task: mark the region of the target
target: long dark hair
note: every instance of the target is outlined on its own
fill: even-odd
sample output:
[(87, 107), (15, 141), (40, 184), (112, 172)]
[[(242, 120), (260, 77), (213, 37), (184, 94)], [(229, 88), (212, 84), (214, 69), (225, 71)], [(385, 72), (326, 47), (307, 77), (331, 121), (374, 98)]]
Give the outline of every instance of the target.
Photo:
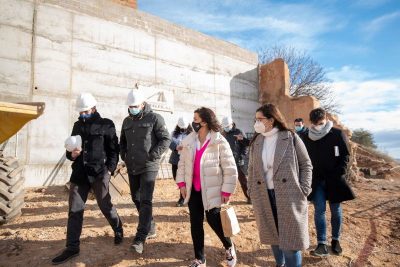
[[(279, 111), (278, 107), (273, 104), (269, 103), (267, 103), (257, 109), (256, 112), (261, 112), (265, 117), (269, 119), (273, 118), (274, 120), (273, 127), (275, 127), (279, 129), (279, 131), (288, 131), (292, 132), (292, 130), (288, 127), (285, 119), (281, 112)], [(253, 137), (251, 144), (253, 143), (259, 134), (260, 133), (256, 133)]]
[(205, 107), (202, 107), (195, 110), (194, 113), (197, 113), (203, 122), (207, 123), (207, 125), (208, 129), (213, 131), (216, 132), (220, 132), (221, 128), (221, 126), (218, 121), (214, 112), (210, 109)]
[[(175, 137), (178, 137), (181, 133), (181, 128), (177, 125), (174, 130), (172, 134), (174, 138)], [(185, 132), (183, 132), (187, 135), (188, 135), (193, 131), (193, 127), (192, 129), (191, 125), (187, 125), (189, 126), (187, 127)]]

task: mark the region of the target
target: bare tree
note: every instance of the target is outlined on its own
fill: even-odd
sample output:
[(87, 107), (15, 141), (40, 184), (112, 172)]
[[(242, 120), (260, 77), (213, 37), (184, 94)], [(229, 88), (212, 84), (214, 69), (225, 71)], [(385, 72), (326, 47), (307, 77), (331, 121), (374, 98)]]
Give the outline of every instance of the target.
[(339, 113), (339, 105), (335, 99), (331, 88), (329, 79), (326, 77), (326, 73), (323, 67), (309, 56), (305, 51), (301, 51), (291, 47), (275, 45), (269, 48), (263, 49), (259, 51), (259, 62), (263, 64), (271, 62), (277, 58), (282, 58), (288, 65), (290, 76), (290, 87), (289, 89), (290, 95), (295, 97), (300, 96), (313, 96), (320, 101), (322, 107), (327, 111), (331, 113)]

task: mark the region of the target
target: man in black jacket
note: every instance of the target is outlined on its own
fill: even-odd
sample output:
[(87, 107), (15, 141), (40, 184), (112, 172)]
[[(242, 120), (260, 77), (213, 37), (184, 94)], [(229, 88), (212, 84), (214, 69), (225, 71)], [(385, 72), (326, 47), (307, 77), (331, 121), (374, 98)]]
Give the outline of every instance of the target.
[(128, 171), (131, 195), (139, 214), (139, 223), (137, 228), (137, 232), (132, 244), (133, 249), (138, 253), (142, 254), (145, 240), (155, 236), (155, 226), (152, 214), (152, 202), (156, 176), (158, 172), (160, 159), (163, 153), (168, 149), (170, 142), (170, 136), (162, 116), (153, 112), (150, 106), (145, 102), (141, 91), (135, 89), (128, 93), (127, 103), (129, 115), (124, 119), (121, 132), (120, 149), (121, 157), (127, 167)]
[(301, 118), (296, 118), (294, 121), (295, 130), (298, 135), (300, 135), (306, 133), (308, 129), (307, 128), (304, 124), (304, 120)]
[(233, 153), (237, 167), (238, 173), (238, 179), (240, 183), (243, 192), (247, 200), (247, 203), (251, 203), (250, 197), (247, 192), (248, 191), (247, 182), (247, 178), (243, 170), (245, 167), (245, 158), (247, 155), (249, 143), (249, 140), (246, 138), (241, 130), (237, 128), (231, 117), (226, 116), (222, 120), (221, 124), (223, 128), (222, 134), (228, 142)]
[(340, 203), (344, 201), (351, 200), (355, 198), (354, 194), (346, 180), (347, 167), (349, 159), (349, 151), (346, 141), (347, 139), (341, 130), (333, 127), (333, 123), (326, 118), (326, 113), (322, 108), (318, 108), (311, 111), (310, 116), (311, 126), (305, 134), (304, 132), (301, 136), (308, 151), (313, 167), (312, 192), (308, 198), (313, 202), (315, 210), (314, 218), (317, 232), (317, 238), (318, 244), (316, 249), (310, 253), (316, 256), (328, 256), (325, 213), (326, 209), (326, 201), (329, 201), (331, 216), (332, 236), (331, 247), (334, 254), (340, 255), (343, 252), (339, 242), (342, 220), (342, 209)]
[(102, 118), (96, 109), (96, 101), (91, 94), (83, 93), (77, 98), (77, 109), (80, 115), (78, 121), (74, 124), (71, 136), (80, 135), (82, 140), (82, 148), (77, 148), (70, 152), (66, 151), (66, 157), (72, 161), (72, 173), (70, 178), (69, 205), (66, 248), (61, 254), (52, 260), (53, 265), (62, 263), (78, 255), (79, 255), (80, 237), (82, 229), (83, 217), (84, 210), (89, 191), (92, 188), (96, 198), (99, 208), (108, 221), (115, 233), (114, 242), (116, 245), (121, 243), (123, 238), (123, 232), (122, 223), (112, 202), (109, 192), (109, 184), (110, 178), (117, 166), (119, 154), (119, 147), (114, 124), (111, 120)]

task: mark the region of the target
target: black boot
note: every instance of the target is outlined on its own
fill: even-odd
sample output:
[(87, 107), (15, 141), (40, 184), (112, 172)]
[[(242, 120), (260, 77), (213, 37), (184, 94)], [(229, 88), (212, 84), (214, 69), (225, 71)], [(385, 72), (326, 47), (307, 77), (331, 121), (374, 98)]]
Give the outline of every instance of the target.
[(328, 249), (327, 245), (323, 244), (318, 244), (317, 248), (315, 250), (311, 251), (311, 255), (321, 257), (325, 257), (329, 255), (328, 250)]
[(115, 232), (114, 243), (116, 245), (118, 245), (122, 243), (123, 241), (123, 237), (124, 237), (122, 228), (120, 231)]
[(331, 246), (332, 252), (336, 255), (341, 255), (342, 253), (342, 249), (340, 245), (339, 240), (332, 240), (331, 242)]
[(184, 202), (184, 199), (180, 193), (180, 197), (176, 204), (177, 207), (179, 207), (183, 206)]
[(114, 240), (114, 244), (117, 245), (122, 243), (124, 235), (123, 234), (123, 228), (121, 219), (119, 217), (119, 220), (118, 227), (115, 229), (114, 230), (115, 235)]
[(178, 207), (182, 207), (184, 203), (184, 199), (182, 198), (181, 198), (177, 201), (176, 206)]
[(67, 248), (67, 249), (64, 250), (60, 255), (56, 257), (52, 260), (52, 264), (55, 265), (61, 264), (68, 261), (69, 260), (79, 255), (79, 249), (77, 250), (71, 250)]

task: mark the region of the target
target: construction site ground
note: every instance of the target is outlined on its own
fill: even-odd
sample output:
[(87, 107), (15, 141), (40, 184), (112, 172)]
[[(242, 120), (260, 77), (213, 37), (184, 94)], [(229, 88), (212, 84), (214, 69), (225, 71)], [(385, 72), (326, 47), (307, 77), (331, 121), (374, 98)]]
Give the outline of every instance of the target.
[[(129, 195), (113, 200), (124, 223), (125, 238), (123, 244), (116, 247), (113, 243), (113, 232), (98, 208), (95, 200), (88, 200), (84, 216), (84, 225), (81, 238), (81, 250), (80, 255), (62, 266), (187, 266), (193, 258), (193, 247), (191, 241), (188, 208), (174, 206), (178, 196), (178, 191), (172, 179), (157, 180), (154, 198), (154, 217), (157, 224), (157, 238), (146, 242), (144, 254), (139, 255), (132, 252), (130, 246), (136, 230), (138, 219), (137, 214)], [(316, 246), (316, 238), (313, 220), (313, 208), (311, 203), (309, 211), (310, 222), (309, 227), (311, 246), (308, 251), (303, 252), (303, 266), (400, 266), (400, 177), (387, 179), (362, 179), (353, 185), (358, 199), (343, 204), (344, 215), (342, 237), (343, 255), (339, 256), (330, 255), (327, 259), (310, 256), (310, 250)], [(68, 194), (64, 186), (56, 186), (41, 188), (32, 188), (27, 190), (22, 216), (13, 222), (0, 226), (0, 266), (50, 266), (52, 258), (64, 249), (65, 243), (68, 202)], [(232, 200), (241, 226), (241, 233), (233, 238), (238, 254), (238, 266), (275, 266), (271, 250), (268, 246), (260, 245), (255, 221), (251, 205), (247, 204), (240, 188), (238, 188)], [(224, 266), (224, 252), (220, 241), (205, 222), (205, 248), (208, 266)], [(329, 227), (327, 236), (331, 236)], [(329, 221), (329, 210), (327, 214)]]

